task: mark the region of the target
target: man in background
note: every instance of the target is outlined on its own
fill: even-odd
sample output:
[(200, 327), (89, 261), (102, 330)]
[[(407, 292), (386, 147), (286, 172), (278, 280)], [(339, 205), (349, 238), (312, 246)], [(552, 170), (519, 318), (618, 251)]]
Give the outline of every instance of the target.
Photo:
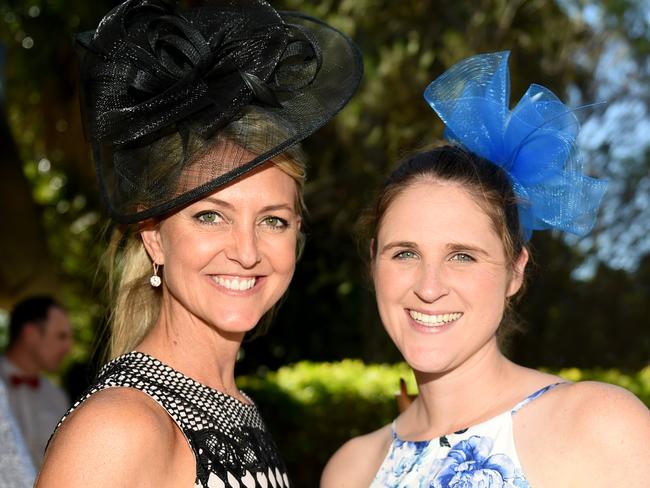
[(72, 330), (66, 311), (50, 297), (43, 296), (29, 298), (17, 304), (11, 313), (9, 332), (9, 343), (6, 353), (0, 357), (0, 379), (5, 382), (10, 406), (36, 467), (41, 465), (46, 444), (56, 425), (69, 406), (69, 401), (62, 389), (43, 376), (42, 372), (56, 372), (72, 347)]

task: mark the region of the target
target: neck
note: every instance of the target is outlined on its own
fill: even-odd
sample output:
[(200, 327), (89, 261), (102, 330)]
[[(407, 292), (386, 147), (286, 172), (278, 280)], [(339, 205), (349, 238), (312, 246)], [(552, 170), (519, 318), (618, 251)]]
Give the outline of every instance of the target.
[(431, 438), (461, 430), (486, 420), (508, 408), (512, 400), (509, 393), (509, 386), (518, 367), (502, 355), (495, 340), (454, 370), (437, 374), (415, 372), (420, 395), (414, 404), (410, 418), (412, 422), (406, 422), (408, 435), (424, 438)]
[(22, 347), (18, 344), (16, 344), (6, 352), (6, 358), (26, 375), (38, 376), (42, 370), (38, 365)]
[(239, 396), (235, 383), (234, 370), (237, 356), (244, 334), (224, 334), (190, 313), (186, 309), (167, 305), (163, 302), (159, 318), (156, 323), (138, 346), (138, 350), (151, 355), (200, 383), (233, 396)]

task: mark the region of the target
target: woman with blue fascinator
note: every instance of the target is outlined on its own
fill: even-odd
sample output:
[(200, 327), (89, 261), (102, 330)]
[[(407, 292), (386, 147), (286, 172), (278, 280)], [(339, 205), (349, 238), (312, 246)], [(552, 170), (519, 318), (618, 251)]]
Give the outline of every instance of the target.
[(576, 145), (578, 122), (573, 112), (546, 88), (533, 84), (514, 108), (509, 110), (508, 52), (474, 56), (458, 63), (426, 87), (424, 97), (445, 124), (447, 142), (409, 157), (392, 172), (364, 218), (368, 231), (369, 265), (383, 326), (415, 373), (420, 395), (389, 426), (347, 442), (330, 460), (321, 479), (322, 488), (367, 487), (490, 488), (647, 486), (650, 479), (650, 412), (635, 396), (618, 387), (594, 382), (570, 383), (556, 376), (516, 365), (505, 357), (499, 347), (513, 326), (509, 304), (522, 290), (529, 253), (527, 244), (533, 232), (552, 229), (584, 236), (592, 227), (607, 183), (584, 175)]
[(236, 387), (233, 371), (243, 337), (268, 315), (289, 286), (303, 239), (300, 232), (305, 172), (303, 156), (296, 144), (322, 126), (348, 102), (363, 76), (360, 52), (348, 37), (319, 20), (297, 13), (276, 11), (263, 0), (204, 0), (199, 7), (183, 9), (170, 0), (127, 0), (106, 15), (95, 31), (79, 35), (76, 40), (81, 59), (82, 104), (86, 133), (92, 145), (102, 199), (115, 224), (116, 232), (109, 255), (114, 293), (108, 361), (90, 388), (60, 422), (50, 442), (37, 487), (287, 487), (291, 484), (281, 457), (253, 401)]

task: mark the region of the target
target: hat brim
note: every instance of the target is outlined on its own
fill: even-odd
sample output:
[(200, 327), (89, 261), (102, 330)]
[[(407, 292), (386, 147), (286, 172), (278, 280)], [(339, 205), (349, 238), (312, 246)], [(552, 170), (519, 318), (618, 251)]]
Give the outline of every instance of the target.
[[(102, 198), (112, 218), (118, 222), (128, 224), (167, 214), (210, 194), (291, 148), (323, 126), (346, 105), (358, 88), (363, 75), (362, 55), (353, 41), (340, 31), (317, 19), (298, 12), (279, 12), (282, 21), (314, 39), (320, 51), (320, 66), (309, 83), (290, 94), (278, 93), (279, 103), (266, 104), (255, 98), (237, 109), (228, 124), (222, 125), (210, 134), (198, 152), (186, 151), (169, 163), (161, 160), (170, 157), (168, 145), (163, 141), (173, 139), (185, 149), (192, 145), (187, 133), (194, 130), (192, 113), (181, 123), (170, 124), (166, 129), (128, 144), (114, 144), (110, 141), (94, 142), (93, 149)], [(224, 158), (233, 159), (233, 151), (216, 150), (212, 159), (206, 156), (224, 137), (232, 123), (246, 125), (251, 110), (257, 118), (267, 116), (267, 125), (275, 126), (273, 134), (265, 135), (267, 142), (263, 147), (249, 147), (243, 142), (235, 160), (224, 162)], [(199, 156), (202, 160), (199, 167), (191, 161)], [(187, 177), (188, 167), (192, 175)]]

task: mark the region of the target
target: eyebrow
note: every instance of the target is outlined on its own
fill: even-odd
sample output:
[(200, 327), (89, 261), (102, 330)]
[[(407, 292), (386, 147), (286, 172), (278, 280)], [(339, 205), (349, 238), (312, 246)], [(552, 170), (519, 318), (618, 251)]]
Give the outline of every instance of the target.
[(274, 204), (276, 205), (271, 205), (263, 207), (261, 210), (262, 212), (266, 212), (280, 210), (287, 210), (293, 212), (294, 210), (293, 206), (288, 204)]
[(415, 242), (407, 241), (395, 241), (397, 242), (392, 242), (385, 245), (381, 248), (380, 253), (383, 253), (391, 250), (397, 248), (416, 248), (418, 247), (416, 243)]
[(487, 256), (488, 252), (484, 249), (480, 247), (474, 246), (469, 244), (457, 243), (451, 243), (446, 246), (450, 252), (469, 251), (475, 253), (481, 254)]
[[(445, 246), (449, 252), (453, 252), (466, 251), (477, 253), (484, 255), (488, 255), (488, 252), (482, 248), (475, 246), (467, 244), (457, 243), (450, 243)], [(418, 248), (418, 246), (415, 242), (407, 241), (395, 241), (397, 242), (392, 242), (385, 245), (381, 248), (380, 253), (386, 252), (396, 248)]]
[[(287, 210), (293, 212), (295, 211), (292, 205), (285, 203), (280, 204), (275, 204), (266, 206), (261, 209), (260, 213), (279, 210)], [(216, 205), (224, 207), (232, 210), (236, 209), (234, 205), (226, 201), (217, 198), (213, 196), (205, 197), (205, 200)]]
[(211, 197), (206, 197), (204, 200), (219, 206), (225, 207), (230, 209), (234, 209), (234, 206), (228, 202), (219, 199), (215, 197), (209, 196)]

